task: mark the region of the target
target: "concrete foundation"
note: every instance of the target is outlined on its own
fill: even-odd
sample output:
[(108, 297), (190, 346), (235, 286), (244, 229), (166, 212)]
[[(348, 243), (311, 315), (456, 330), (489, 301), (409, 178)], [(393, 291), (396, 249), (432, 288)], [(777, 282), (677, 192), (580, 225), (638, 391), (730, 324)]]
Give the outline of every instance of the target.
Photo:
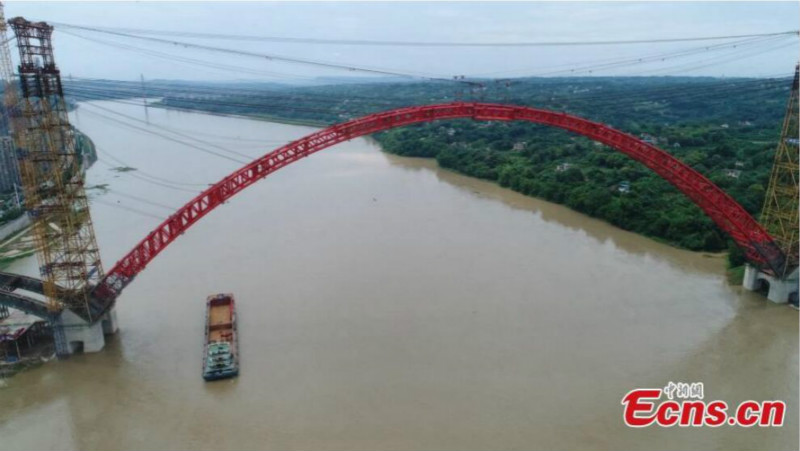
[(785, 278), (779, 279), (769, 274), (759, 271), (759, 269), (750, 265), (746, 265), (743, 283), (743, 287), (750, 291), (766, 291), (768, 299), (773, 302), (781, 304), (790, 302), (797, 303), (798, 292), (800, 283), (800, 278), (797, 268)]
[(56, 341), (56, 350), (59, 357), (64, 357), (76, 353), (98, 352), (102, 350), (105, 344), (105, 336), (117, 333), (118, 327), (116, 312), (112, 309), (102, 320), (90, 325), (81, 318), (68, 310), (62, 312), (57, 321), (53, 321), (54, 334)]
[(112, 335), (117, 333), (118, 329), (118, 324), (116, 310), (112, 308), (104, 317), (101, 321), (102, 329), (104, 335)]

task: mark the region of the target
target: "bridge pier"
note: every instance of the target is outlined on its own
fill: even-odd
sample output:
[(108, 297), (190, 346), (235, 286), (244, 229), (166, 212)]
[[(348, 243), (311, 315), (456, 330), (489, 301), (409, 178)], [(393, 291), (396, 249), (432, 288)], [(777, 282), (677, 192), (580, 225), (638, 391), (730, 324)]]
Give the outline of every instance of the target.
[(103, 333), (105, 335), (111, 335), (116, 334), (119, 328), (118, 325), (116, 310), (112, 308), (103, 318), (101, 322)]
[(747, 264), (745, 270), (743, 285), (744, 288), (750, 291), (762, 291), (766, 289), (767, 293), (767, 298), (774, 303), (783, 304), (790, 302), (796, 305), (798, 301), (798, 293), (800, 281), (800, 277), (797, 269), (784, 278), (778, 278), (769, 274), (764, 273), (754, 266)]
[(112, 309), (100, 321), (90, 324), (69, 310), (65, 310), (51, 320), (57, 356), (61, 358), (65, 358), (74, 353), (83, 353), (98, 352), (102, 350), (105, 344), (105, 336), (116, 333), (118, 329), (116, 311)]

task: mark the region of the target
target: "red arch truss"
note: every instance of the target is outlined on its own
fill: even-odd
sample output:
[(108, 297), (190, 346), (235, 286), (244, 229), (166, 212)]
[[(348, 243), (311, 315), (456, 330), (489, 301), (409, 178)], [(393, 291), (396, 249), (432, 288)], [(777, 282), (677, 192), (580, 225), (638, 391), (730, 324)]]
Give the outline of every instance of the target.
[(520, 106), (483, 103), (450, 103), (403, 108), (369, 115), (320, 130), (277, 149), (255, 160), (229, 175), (191, 200), (151, 232), (113, 267), (95, 289), (96, 314), (108, 308), (124, 287), (151, 261), (179, 236), (213, 209), (260, 179), (302, 158), (346, 140), (405, 125), (446, 119), (469, 118), (476, 120), (508, 121), (517, 120), (552, 126), (579, 134), (613, 148), (642, 163), (676, 187), (694, 202), (723, 230), (728, 233), (745, 252), (749, 260), (775, 268), (782, 268), (783, 255), (771, 237), (743, 207), (705, 177), (664, 151), (633, 136), (599, 123), (562, 113)]

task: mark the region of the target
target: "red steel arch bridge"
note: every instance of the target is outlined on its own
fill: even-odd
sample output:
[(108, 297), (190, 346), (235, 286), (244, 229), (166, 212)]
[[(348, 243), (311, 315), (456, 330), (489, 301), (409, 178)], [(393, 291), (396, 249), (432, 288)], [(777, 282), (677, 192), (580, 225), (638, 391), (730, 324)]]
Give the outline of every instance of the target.
[[(42, 279), (0, 272), (0, 306), (8, 306), (51, 320), (58, 354), (69, 354), (63, 318), (70, 317), (70, 326), (93, 330), (89, 335), (98, 336), (97, 322), (113, 322), (109, 313), (122, 292), (151, 261), (204, 216), (247, 187), (294, 162), (342, 142), (392, 128), (433, 121), (465, 118), (480, 121), (522, 121), (560, 128), (609, 146), (646, 166), (680, 190), (736, 242), (752, 265), (745, 275), (745, 285), (755, 285), (761, 279), (783, 280), (790, 272), (796, 279), (798, 262), (797, 245), (798, 162), (797, 157), (797, 69), (765, 207), (762, 226), (742, 206), (704, 176), (656, 146), (614, 128), (565, 113), (522, 106), (475, 102), (459, 102), (409, 107), (376, 113), (325, 128), (274, 150), (240, 168), (196, 196), (161, 223), (124, 256), (109, 271), (104, 273), (91, 222), (88, 200), (84, 192), (80, 158), (75, 151), (59, 71), (55, 64), (51, 42), (52, 26), (42, 22), (33, 23), (19, 17), (8, 22), (15, 31), (20, 52), (19, 95), (14, 85), (7, 39), (0, 41), (0, 74), (6, 82), (5, 101), (17, 147), (21, 149), (19, 160), (28, 213), (32, 220)], [(5, 24), (0, 5), (0, 38), (5, 37)], [(87, 334), (76, 341), (93, 340)]]
[[(119, 260), (93, 288), (88, 309), (73, 311), (90, 324), (99, 320), (110, 310), (122, 292), (145, 267), (181, 235), (210, 212), (244, 189), (274, 172), (303, 158), (342, 142), (392, 128), (431, 121), (466, 118), (481, 121), (523, 121), (551, 126), (584, 136), (613, 148), (648, 167), (673, 185), (691, 200), (737, 243), (751, 262), (779, 276), (787, 269), (787, 257), (769, 233), (737, 202), (704, 176), (658, 147), (609, 126), (564, 113), (514, 105), (456, 102), (403, 108), (372, 114), (323, 129), (278, 148), (247, 164), (200, 193), (160, 224)], [(0, 303), (41, 316), (54, 315), (45, 303), (14, 292), (18, 289), (42, 293), (42, 282), (34, 278), (0, 272)]]

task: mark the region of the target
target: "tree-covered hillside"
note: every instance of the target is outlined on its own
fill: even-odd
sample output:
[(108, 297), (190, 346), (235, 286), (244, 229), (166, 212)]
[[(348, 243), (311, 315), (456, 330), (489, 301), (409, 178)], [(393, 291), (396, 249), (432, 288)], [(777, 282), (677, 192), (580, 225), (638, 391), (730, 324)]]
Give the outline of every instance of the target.
[[(372, 112), (403, 106), (462, 100), (477, 100), (518, 104), (566, 112), (599, 121), (652, 142), (698, 170), (737, 199), (751, 214), (759, 215), (790, 85), (789, 79), (726, 79), (677, 77), (632, 77), (624, 78), (577, 78), (527, 79), (479, 84), (433, 83), (355, 84), (260, 90), (256, 88), (165, 93), (164, 106), (323, 123), (340, 122)], [(728, 248), (728, 240), (694, 204), (657, 175), (620, 153), (579, 136), (548, 127), (524, 123), (499, 123), (453, 120), (395, 129), (374, 136), (388, 152), (410, 156), (435, 158), (443, 167), (498, 183), (519, 192), (557, 202), (620, 227), (693, 250), (719, 251)]]

